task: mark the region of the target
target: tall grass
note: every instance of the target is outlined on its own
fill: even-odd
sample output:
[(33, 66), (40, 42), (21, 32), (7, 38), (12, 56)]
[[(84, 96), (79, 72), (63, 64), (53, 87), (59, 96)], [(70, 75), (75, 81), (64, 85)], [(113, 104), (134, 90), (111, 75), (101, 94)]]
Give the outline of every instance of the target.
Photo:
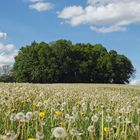
[(140, 140), (140, 88), (138, 87), (127, 86), (117, 85), (103, 85), (81, 84), (65, 84), (39, 85), (27, 84), (0, 84), (0, 140), (56, 140), (54, 139), (63, 140)]

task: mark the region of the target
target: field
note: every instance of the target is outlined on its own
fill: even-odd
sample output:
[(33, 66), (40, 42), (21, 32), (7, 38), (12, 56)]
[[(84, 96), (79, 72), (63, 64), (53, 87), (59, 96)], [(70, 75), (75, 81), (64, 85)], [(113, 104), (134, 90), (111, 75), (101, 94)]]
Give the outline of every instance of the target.
[(140, 140), (140, 87), (133, 86), (115, 85), (72, 84), (50, 84), (46, 85), (32, 84), (0, 84), (0, 140), (56, 140), (54, 139), (63, 140)]

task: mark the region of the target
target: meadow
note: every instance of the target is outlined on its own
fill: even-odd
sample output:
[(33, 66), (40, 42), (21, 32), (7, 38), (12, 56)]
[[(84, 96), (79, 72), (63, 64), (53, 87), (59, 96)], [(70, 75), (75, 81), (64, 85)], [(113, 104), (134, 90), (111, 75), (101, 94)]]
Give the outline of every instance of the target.
[(43, 84), (45, 85), (37, 84), (7, 84), (1, 83), (0, 86), (0, 140), (67, 140), (140, 140), (140, 87), (136, 86), (116, 85), (109, 85), (87, 84)]

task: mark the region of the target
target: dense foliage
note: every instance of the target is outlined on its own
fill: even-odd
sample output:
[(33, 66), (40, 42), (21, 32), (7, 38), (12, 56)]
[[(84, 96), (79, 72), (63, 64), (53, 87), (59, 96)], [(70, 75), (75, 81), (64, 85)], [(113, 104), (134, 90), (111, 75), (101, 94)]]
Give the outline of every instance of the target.
[(13, 76), (12, 75), (8, 75), (4, 74), (5, 75), (1, 75), (0, 78), (0, 82), (5, 82), (6, 83), (11, 82), (15, 82), (15, 80)]
[(87, 83), (128, 83), (131, 76), (133, 76), (134, 68), (131, 62), (128, 58), (123, 55), (118, 54), (116, 51), (112, 50), (109, 52), (100, 44), (93, 45), (89, 44), (74, 44), (70, 41), (64, 40), (57, 40), (59, 41), (52, 42), (48, 44), (44, 42), (38, 43), (34, 42), (30, 45), (21, 48), (18, 54), (15, 58), (15, 62), (13, 70), (15, 78), (17, 82), (21, 82), (44, 83), (66, 83), (70, 82), (74, 83), (78, 83), (82, 82)]

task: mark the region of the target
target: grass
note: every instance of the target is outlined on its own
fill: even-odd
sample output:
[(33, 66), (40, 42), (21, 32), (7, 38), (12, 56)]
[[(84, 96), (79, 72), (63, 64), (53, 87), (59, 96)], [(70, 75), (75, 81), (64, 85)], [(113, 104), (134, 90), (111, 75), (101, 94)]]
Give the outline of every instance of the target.
[(140, 87), (134, 86), (119, 85), (115, 85), (81, 84), (50, 84), (45, 85), (37, 84), (5, 84), (1, 83), (0, 86), (0, 140), (56, 140), (54, 139), (63, 140), (140, 140)]

